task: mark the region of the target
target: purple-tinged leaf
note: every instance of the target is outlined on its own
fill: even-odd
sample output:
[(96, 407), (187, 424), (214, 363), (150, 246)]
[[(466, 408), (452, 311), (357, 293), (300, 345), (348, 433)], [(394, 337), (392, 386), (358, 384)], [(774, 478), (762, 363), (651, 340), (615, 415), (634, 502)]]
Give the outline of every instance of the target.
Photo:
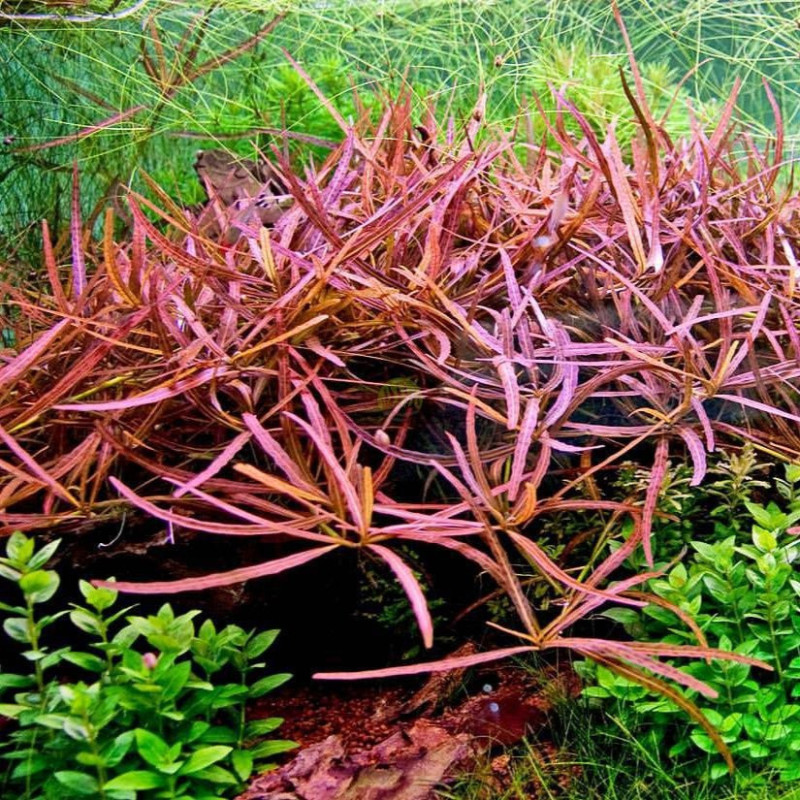
[(358, 531), (364, 532), (364, 521), (361, 504), (354, 486), (343, 469), (329, 443), (327, 430), (322, 431), (318, 430), (307, 422), (294, 414), (289, 412), (285, 412), (286, 417), (292, 420), (303, 428), (314, 443), (319, 454), (330, 469), (336, 481), (336, 486), (343, 494), (352, 519)]
[(520, 408), (519, 395), (519, 387), (513, 363), (508, 359), (502, 356), (498, 356), (493, 359), (493, 364), (499, 375), (504, 391), (506, 402), (507, 430), (514, 430), (519, 423), (519, 412)]
[(312, 677), (318, 680), (349, 680), (376, 679), (454, 670), (466, 668), (489, 662), (501, 660), (537, 649), (532, 646), (517, 646), (472, 655), (452, 657), (433, 662), (429, 662), (390, 668), (352, 672), (315, 673)]
[(82, 234), (78, 169), (77, 160), (73, 162), (70, 231), (72, 259), (72, 292), (73, 298), (76, 302), (84, 293), (87, 281)]
[(647, 268), (647, 261), (636, 212), (636, 203), (628, 179), (613, 124), (608, 129), (604, 148), (607, 158), (612, 187), (626, 226), (629, 241), (638, 273), (643, 273)]
[(263, 426), (254, 414), (246, 412), (242, 416), (243, 421), (265, 453), (269, 456), (278, 468), (284, 473), (291, 483), (313, 495), (319, 495), (319, 489), (309, 482), (298, 466), (287, 453)]
[[(234, 516), (251, 521), (251, 525), (238, 525), (228, 522), (220, 523), (177, 514), (167, 509), (160, 508), (148, 500), (138, 495), (112, 475), (108, 482), (128, 501), (153, 517), (183, 528), (200, 531), (206, 533), (233, 536), (261, 536), (273, 534), (286, 534), (295, 538), (318, 542), (329, 542), (332, 537), (304, 530), (301, 526), (273, 520), (251, 514), (245, 510), (219, 500), (195, 488), (191, 490), (192, 494), (206, 500), (211, 506), (230, 513)], [(314, 518), (308, 518), (303, 521), (308, 525), (315, 524)], [(330, 515), (326, 515), (321, 521), (330, 521)], [(168, 501), (172, 498), (163, 498)]]
[(678, 433), (684, 441), (690, 454), (693, 465), (693, 476), (689, 486), (699, 486), (702, 482), (707, 470), (707, 465), (705, 451), (703, 444), (700, 438), (692, 429), (684, 425), (677, 428)]
[(54, 408), (58, 410), (73, 411), (93, 411), (98, 412), (124, 410), (154, 404), (175, 397), (181, 396), (190, 390), (196, 388), (213, 380), (227, 377), (232, 374), (232, 370), (224, 367), (213, 367), (201, 371), (189, 377), (178, 379), (170, 385), (157, 388), (132, 397), (116, 401), (80, 403), (67, 403), (57, 404)]
[(0, 439), (19, 460), (32, 474), (33, 478), (38, 481), (74, 507), (79, 508), (80, 504), (67, 489), (63, 486), (29, 454), (23, 449), (15, 439), (0, 425)]
[(7, 391), (20, 376), (37, 363), (46, 352), (52, 348), (60, 333), (74, 322), (69, 319), (62, 319), (39, 336), (34, 343), (18, 354), (0, 369), (0, 390)]
[(517, 546), (521, 553), (531, 560), (547, 579), (561, 583), (570, 589), (581, 594), (590, 595), (608, 601), (640, 608), (648, 605), (642, 601), (620, 596), (613, 589), (607, 590), (601, 590), (573, 578), (556, 564), (541, 548), (528, 538), (523, 535), (508, 531), (508, 535)]
[(136, 594), (170, 594), (188, 591), (198, 591), (237, 583), (283, 572), (314, 560), (336, 549), (339, 545), (330, 545), (301, 552), (296, 554), (255, 565), (195, 578), (188, 578), (169, 581), (138, 582), (93, 580), (92, 584), (97, 587), (113, 589), (122, 592)]
[[(476, 564), (499, 583), (503, 576), (496, 563), (487, 555), (481, 551), (459, 540), (454, 539), (447, 535), (441, 535), (433, 528), (429, 530), (415, 530), (398, 534), (398, 538), (407, 539), (435, 545), (453, 550)], [(473, 534), (478, 533), (473, 530)]]
[(659, 661), (648, 653), (643, 653), (631, 647), (626, 643), (609, 640), (574, 638), (565, 638), (549, 641), (543, 644), (543, 649), (564, 648), (582, 652), (589, 655), (596, 654), (602, 656), (621, 659), (636, 665), (702, 694), (711, 699), (718, 697), (719, 693), (709, 685), (667, 663)]
[(213, 459), (207, 467), (187, 482), (179, 485), (177, 489), (173, 492), (173, 497), (179, 498), (199, 486), (222, 470), (251, 438), (249, 431), (238, 435)]
[(433, 644), (433, 623), (426, 600), (419, 584), (412, 571), (403, 560), (391, 550), (381, 545), (371, 544), (366, 547), (382, 558), (390, 567), (400, 583), (410, 602), (426, 648), (431, 648)]
[(800, 424), (800, 415), (792, 414), (776, 406), (772, 406), (749, 398), (737, 395), (721, 394), (717, 394), (715, 399), (727, 400), (758, 411), (768, 416), (778, 416)]
[(651, 537), (652, 524), (663, 482), (668, 467), (669, 441), (665, 436), (658, 439), (653, 465), (647, 489), (642, 513), (641, 526), (641, 532), (642, 544), (646, 562), (649, 566), (653, 567), (653, 559)]
[(539, 410), (539, 399), (535, 397), (530, 397), (527, 403), (518, 435), (516, 440), (510, 478), (508, 484), (508, 500), (513, 503), (516, 499), (526, 466), (527, 457), (530, 449), (538, 420)]
[(706, 442), (706, 448), (708, 452), (714, 452), (715, 448), (715, 440), (713, 428), (710, 420), (700, 399), (693, 395), (690, 402), (703, 430)]

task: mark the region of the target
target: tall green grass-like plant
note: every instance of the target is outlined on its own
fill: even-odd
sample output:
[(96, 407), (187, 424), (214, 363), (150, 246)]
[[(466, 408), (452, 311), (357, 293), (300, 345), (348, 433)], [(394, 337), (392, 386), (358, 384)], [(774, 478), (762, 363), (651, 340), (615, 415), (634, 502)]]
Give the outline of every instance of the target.
[[(17, 250), (22, 241), (35, 240), (42, 217), (59, 232), (69, 216), (71, 164), (77, 159), (83, 176), (83, 212), (88, 215), (105, 196), (119, 196), (120, 184), (146, 192), (141, 169), (186, 205), (200, 198), (191, 168), (194, 149), (224, 146), (245, 157), (254, 155), (254, 144), (266, 151), (289, 131), (289, 146), (299, 158), (325, 158), (324, 141), (341, 140), (341, 131), (286, 61), (282, 47), (302, 63), (344, 117), (357, 119), (363, 111), (353, 99), (351, 84), (369, 104), (371, 95), (395, 89), (404, 75), (415, 88), (414, 110), (421, 115), (430, 96), (460, 120), (468, 115), (483, 85), (491, 116), (509, 129), (528, 124), (521, 110), (534, 92), (549, 102), (549, 84), (563, 90), (599, 134), (615, 119), (623, 152), (636, 124), (617, 76), (623, 48), (608, 4), (532, 2), (482, 3), (451, 2), (336, 3), (238, 2), (215, 7), (207, 3), (151, 3), (122, 18), (73, 21), (16, 19), (0, 26), (0, 84), (3, 88), (0, 158), (0, 235), (12, 250), (35, 262), (35, 249)], [(766, 105), (757, 74), (767, 74), (791, 119), (795, 91), (788, 71), (773, 69), (778, 62), (790, 67), (786, 21), (777, 28), (769, 4), (737, 0), (743, 29), (730, 31), (731, 53), (713, 47), (728, 22), (713, 2), (699, 2), (692, 14), (674, 0), (662, 4), (658, 15), (643, 11), (641, 3), (622, 0), (621, 9), (631, 31), (653, 113), (673, 137), (689, 132), (692, 114), (704, 125), (716, 119), (714, 108), (735, 77), (728, 63), (747, 62), (743, 98)], [(664, 45), (674, 39), (651, 33), (664, 16), (679, 18), (682, 47)], [(771, 108), (747, 113), (763, 129)], [(531, 118), (537, 137), (545, 132), (536, 114)], [(702, 41), (701, 30), (711, 31), (709, 43)], [(675, 82), (685, 75), (688, 83), (681, 89)], [(273, 28), (265, 15), (281, 20)]]
[[(293, 742), (261, 739), (281, 725), (278, 718), (247, 722), (245, 704), (284, 683), (289, 675), (262, 675), (264, 664), (259, 659), (275, 638), (276, 630), (254, 635), (230, 624), (218, 632), (210, 620), (195, 628), (196, 611), (176, 616), (168, 604), (150, 617), (126, 616), (131, 608), (113, 610), (118, 592), (80, 582), (85, 605), (42, 615), (39, 608), (54, 598), (59, 586), (59, 575), (45, 566), (60, 543), (56, 540), (36, 551), (35, 541), (16, 532), (8, 538), (5, 557), (0, 559), (0, 575), (20, 589), (24, 605), (1, 604), (4, 632), (18, 645), (21, 658), (31, 665), (31, 674), (0, 672), (0, 714), (7, 718), (0, 756), (6, 765), (0, 786), (2, 798), (66, 798), (89, 797), (119, 800), (138, 798), (220, 798), (240, 789), (256, 768), (264, 768), (270, 757), (293, 747)], [(54, 650), (46, 645), (46, 630), (64, 615), (87, 640), (89, 650), (81, 650), (68, 645)], [(76, 668), (88, 678), (72, 682), (63, 676)], [(8, 646), (4, 646), (4, 661), (10, 657)]]

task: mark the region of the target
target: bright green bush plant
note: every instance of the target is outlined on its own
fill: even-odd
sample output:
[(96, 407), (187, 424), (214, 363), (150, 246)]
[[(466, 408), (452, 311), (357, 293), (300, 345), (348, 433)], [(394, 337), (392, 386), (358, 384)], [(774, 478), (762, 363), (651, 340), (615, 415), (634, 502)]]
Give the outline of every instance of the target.
[[(117, 591), (80, 582), (84, 604), (41, 615), (38, 608), (53, 598), (59, 587), (59, 573), (44, 567), (59, 545), (57, 539), (36, 551), (35, 541), (17, 532), (8, 538), (5, 558), (0, 559), (0, 575), (22, 591), (21, 605), (0, 604), (6, 615), (2, 628), (22, 649), (21, 657), (31, 665), (31, 673), (0, 672), (0, 715), (12, 718), (0, 750), (7, 767), (1, 783), (3, 799), (94, 797), (121, 800), (153, 798), (221, 798), (239, 790), (256, 768), (265, 769), (270, 757), (293, 747), (294, 742), (262, 739), (281, 725), (281, 718), (246, 721), (245, 704), (281, 685), (291, 676), (285, 674), (263, 675), (262, 655), (276, 637), (278, 631), (248, 632), (232, 624), (218, 631), (210, 619), (195, 627), (196, 611), (177, 615), (167, 603), (154, 616), (128, 616), (131, 607), (116, 609)], [(44, 644), (43, 632), (65, 615), (89, 643), (86, 651), (67, 646), (52, 649)], [(87, 676), (84, 680), (63, 680), (76, 668)]]
[[(721, 734), (744, 774), (774, 771), (785, 781), (800, 780), (800, 581), (797, 577), (800, 543), (795, 526), (800, 517), (800, 466), (789, 464), (774, 485), (774, 495), (782, 501), (757, 504), (734, 490), (710, 512), (715, 521), (712, 538), (689, 541), (690, 554), (662, 577), (649, 581), (648, 590), (693, 617), (712, 646), (761, 659), (775, 667), (774, 677), (756, 673), (748, 664), (697, 661), (682, 669), (715, 689), (720, 696), (714, 701), (696, 701)], [(710, 776), (720, 778), (727, 770), (715, 757), (716, 749), (706, 734), (695, 726), (685, 729), (687, 722), (676, 706), (604, 668), (586, 664), (581, 669), (593, 683), (584, 690), (585, 696), (599, 700), (627, 728), (676, 760), (698, 755), (698, 750), (711, 755)], [(677, 644), (688, 641), (674, 614), (655, 604), (641, 610), (611, 609), (603, 615), (622, 623), (635, 638)], [(706, 770), (706, 758), (694, 759), (694, 770)]]

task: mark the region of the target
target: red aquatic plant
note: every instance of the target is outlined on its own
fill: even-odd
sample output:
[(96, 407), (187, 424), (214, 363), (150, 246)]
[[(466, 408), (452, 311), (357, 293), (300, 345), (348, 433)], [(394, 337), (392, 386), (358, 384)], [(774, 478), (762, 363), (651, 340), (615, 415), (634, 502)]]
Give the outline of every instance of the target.
[[(164, 210), (131, 194), (132, 229), (127, 240), (115, 240), (112, 211), (97, 246), (82, 229), (75, 204), (69, 254), (44, 231), (47, 292), (36, 286), (3, 285), (3, 344), (0, 372), (0, 500), (2, 531), (80, 528), (113, 520), (133, 508), (176, 529), (266, 542), (263, 562), (196, 578), (115, 584), (125, 592), (173, 592), (221, 585), (285, 571), (344, 547), (370, 553), (394, 574), (408, 596), (427, 647), (433, 642), (433, 624), (422, 589), (396, 544), (436, 545), (457, 552), (496, 582), (517, 611), (516, 645), (485, 653), (366, 673), (319, 675), (326, 678), (394, 675), (467, 666), (535, 650), (570, 649), (666, 694), (704, 724), (723, 752), (725, 747), (694, 705), (665, 680), (709, 695), (710, 688), (660, 659), (678, 656), (757, 661), (710, 648), (695, 626), (695, 647), (574, 637), (569, 629), (606, 602), (640, 606), (649, 599), (636, 589), (655, 573), (621, 574), (621, 565), (640, 545), (652, 566), (652, 525), (669, 459), (686, 459), (699, 486), (715, 453), (750, 443), (779, 459), (799, 455), (800, 306), (797, 299), (798, 202), (784, 176), (780, 120), (774, 142), (762, 149), (731, 127), (734, 91), (715, 129), (674, 143), (650, 116), (633, 61), (634, 89), (627, 91), (642, 130), (630, 153), (622, 153), (612, 126), (601, 142), (567, 97), (555, 92), (559, 110), (542, 144), (484, 127), (481, 102), (460, 132), (452, 119), (441, 127), (434, 108), (415, 121), (408, 94), (387, 102), (378, 120), (339, 121), (345, 138), (318, 169), (297, 174), (279, 151), (273, 152), (294, 202), (270, 230), (219, 209), (219, 238), (200, 229), (194, 216), (164, 198)], [(615, 551), (570, 549), (570, 563), (557, 562), (539, 524), (545, 515), (576, 510), (603, 514), (609, 531), (630, 533)], [(605, 496), (595, 477), (632, 456), (652, 471), (647, 492), (621, 500)], [(543, 611), (526, 594), (521, 566), (547, 583), (556, 602)], [(399, 476), (403, 466), (422, 476), (413, 498)], [(566, 115), (583, 131), (579, 139), (567, 132)], [(438, 501), (426, 499), (425, 482), (437, 486)], [(291, 547), (277, 556), (269, 541)]]

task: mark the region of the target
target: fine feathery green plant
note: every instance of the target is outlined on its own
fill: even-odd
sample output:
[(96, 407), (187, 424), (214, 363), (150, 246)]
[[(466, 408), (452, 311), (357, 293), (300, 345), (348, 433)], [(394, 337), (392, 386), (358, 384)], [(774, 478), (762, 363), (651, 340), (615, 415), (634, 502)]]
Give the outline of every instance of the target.
[[(723, 503), (711, 511), (715, 519), (713, 536), (706, 541), (690, 541), (691, 554), (662, 577), (649, 582), (649, 591), (693, 617), (713, 646), (761, 659), (775, 667), (774, 680), (755, 675), (749, 664), (699, 661), (682, 669), (716, 689), (719, 699), (703, 702), (703, 713), (711, 720), (730, 749), (742, 775), (757, 775), (771, 770), (783, 781), (800, 781), (800, 581), (795, 577), (800, 557), (800, 528), (794, 527), (800, 519), (800, 465), (789, 464), (774, 486), (784, 508), (772, 501), (764, 505), (745, 499), (740, 506)], [(686, 720), (671, 702), (598, 665), (582, 663), (581, 672), (590, 682), (583, 694), (604, 706), (623, 727), (674, 759), (685, 760), (701, 752), (709, 757), (695, 758), (685, 769), (708, 772), (712, 778), (722, 778), (727, 772), (707, 734)], [(686, 636), (676, 625), (675, 614), (655, 604), (641, 610), (612, 608), (602, 614), (623, 624), (628, 633), (638, 638), (676, 644), (686, 642)], [(739, 516), (727, 513), (733, 508)]]
[[(3, 114), (0, 127), (0, 238), (24, 259), (36, 261), (39, 219), (46, 218), (57, 231), (69, 216), (72, 160), (81, 165), (83, 215), (120, 194), (120, 184), (146, 192), (139, 170), (143, 169), (185, 205), (198, 201), (201, 193), (190, 168), (195, 149), (224, 146), (243, 156), (254, 155), (253, 142), (266, 153), (288, 133), (292, 144), (302, 141), (300, 158), (325, 158), (326, 146), (319, 141), (342, 138), (338, 126), (288, 62), (283, 48), (302, 64), (344, 118), (357, 120), (363, 110), (352, 89), (370, 106), (374, 95), (395, 90), (404, 76), (414, 88), (414, 109), (423, 113), (427, 100), (467, 117), (482, 87), (486, 88), (488, 117), (508, 128), (531, 126), (539, 141), (546, 130), (536, 113), (521, 121), (520, 109), (536, 94), (555, 117), (551, 85), (572, 102), (601, 137), (612, 122), (624, 149), (637, 127), (618, 76), (622, 47), (610, 4), (509, 1), (501, 3), (424, 2), (308, 4), (260, 0), (214, 5), (197, 2), (146, 4), (120, 19), (62, 18), (0, 17), (0, 84), (3, 88)], [(772, 3), (736, 0), (730, 15), (701, 0), (690, 15), (685, 3), (663, 2), (655, 14), (649, 2), (619, 0), (641, 63), (645, 89), (655, 117), (674, 138), (690, 133), (692, 116), (702, 123), (720, 118), (716, 103), (726, 95), (739, 65), (744, 78), (738, 110), (761, 135), (772, 128), (773, 110), (767, 106), (759, 78), (767, 76), (790, 124), (800, 114), (792, 41), (797, 35), (791, 13), (782, 14)], [(786, 133), (790, 148), (796, 137)]]
[[(262, 739), (281, 725), (281, 718), (246, 721), (245, 704), (286, 682), (288, 674), (263, 675), (262, 653), (273, 643), (278, 631), (248, 632), (232, 624), (218, 631), (210, 619), (195, 627), (196, 610), (178, 616), (167, 603), (154, 616), (127, 616), (132, 607), (114, 610), (118, 592), (79, 582), (84, 604), (42, 615), (39, 608), (54, 597), (59, 587), (59, 573), (44, 567), (59, 545), (58, 539), (36, 550), (34, 540), (16, 532), (7, 540), (6, 557), (0, 559), (0, 576), (17, 586), (23, 597), (21, 605), (0, 604), (5, 615), (4, 632), (22, 647), (21, 658), (31, 664), (29, 673), (0, 672), (0, 715), (11, 718), (0, 746), (0, 756), (8, 767), (0, 775), (0, 796), (3, 800), (93, 797), (120, 800), (155, 798), (216, 798), (232, 796), (257, 769), (264, 769), (272, 756), (296, 746), (292, 741)], [(44, 631), (65, 615), (89, 643), (87, 651), (68, 646), (52, 649), (44, 643)], [(64, 679), (77, 671), (88, 676), (82, 680)]]

